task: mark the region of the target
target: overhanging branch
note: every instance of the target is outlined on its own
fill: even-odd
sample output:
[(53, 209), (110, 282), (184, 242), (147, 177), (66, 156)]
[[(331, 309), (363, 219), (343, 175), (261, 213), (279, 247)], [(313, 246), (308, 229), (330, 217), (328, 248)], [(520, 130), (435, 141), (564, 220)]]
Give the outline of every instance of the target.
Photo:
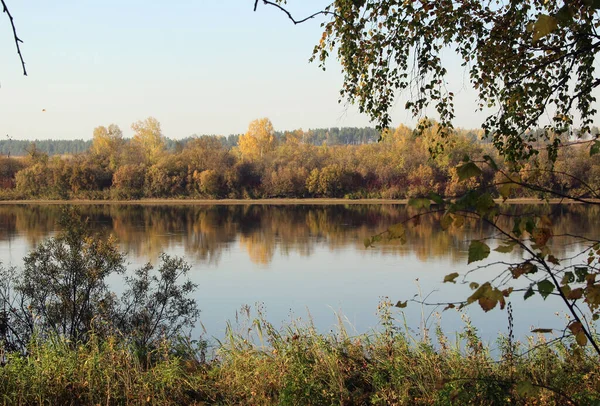
[[(303, 23), (309, 20), (314, 18), (319, 15), (330, 15), (337, 16), (336, 13), (325, 10), (318, 11), (300, 20), (296, 20), (290, 12), (286, 9), (280, 5), (274, 2), (267, 0), (262, 0), (263, 3), (264, 4), (273, 6), (285, 13), (288, 17), (295, 25)], [(257, 11), (258, 4), (261, 0), (255, 0), (254, 7), (254, 11)]]
[(5, 0), (0, 0), (3, 9), (3, 13), (6, 13), (8, 17), (11, 24), (14, 40), (21, 63), (24, 75), (27, 76), (27, 73), (24, 60), (21, 52), (20, 45), (23, 41), (18, 37), (13, 17), (8, 8), (6, 4)]

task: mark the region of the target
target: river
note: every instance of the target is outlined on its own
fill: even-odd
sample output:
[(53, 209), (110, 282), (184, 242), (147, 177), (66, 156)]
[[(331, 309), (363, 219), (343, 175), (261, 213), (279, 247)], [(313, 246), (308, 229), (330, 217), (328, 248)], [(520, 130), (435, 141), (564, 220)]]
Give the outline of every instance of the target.
[[(463, 274), (478, 264), (467, 265), (467, 252), (470, 241), (491, 236), (492, 230), (481, 222), (468, 221), (460, 228), (441, 229), (438, 215), (426, 215), (407, 226), (407, 242), (403, 245), (397, 240), (378, 243), (366, 249), (363, 240), (417, 213), (415, 209), (400, 205), (367, 204), (305, 205), (189, 205), (91, 204), (76, 206), (95, 231), (116, 236), (121, 249), (127, 253), (128, 267), (134, 269), (148, 262), (157, 264), (160, 252), (182, 256), (193, 266), (189, 278), (199, 286), (195, 296), (201, 310), (200, 322), (192, 334), (222, 338), (227, 321), (234, 323), (244, 305), (263, 308), (268, 320), (278, 327), (297, 319), (313, 323), (319, 331), (336, 330), (339, 316), (350, 334), (369, 332), (378, 326), (377, 304), (385, 298), (396, 301), (422, 297), (431, 302), (465, 299), (471, 292), (467, 284), (461, 283)], [(38, 244), (58, 231), (59, 205), (17, 204), (0, 206), (0, 250), (3, 266), (21, 266), (23, 257)], [(600, 218), (598, 208), (573, 205), (521, 206), (504, 207), (508, 213), (545, 212), (552, 220), (555, 235), (571, 233), (598, 239)], [(551, 299), (544, 301), (536, 295), (524, 303), (520, 292), (511, 298), (515, 312), (515, 334), (523, 338), (532, 327), (563, 328), (565, 323), (561, 303)], [(424, 307), (411, 302), (407, 308), (393, 311), (399, 322), (418, 332), (423, 324), (431, 328), (437, 323), (439, 312), (444, 331), (452, 333), (462, 328), (461, 314), (454, 310), (442, 312), (443, 307)], [(475, 303), (465, 311), (484, 339), (491, 341), (508, 330), (507, 313), (497, 309), (485, 314)], [(583, 249), (586, 245), (570, 238), (565, 240), (556, 239), (551, 246), (556, 257), (566, 257)], [(474, 272), (468, 280), (482, 282), (506, 269), (505, 264)], [(493, 252), (488, 261), (517, 261), (522, 253), (500, 254)], [(460, 272), (457, 284), (442, 283), (444, 276), (452, 272)], [(118, 294), (122, 288), (120, 277), (114, 276), (109, 283)]]

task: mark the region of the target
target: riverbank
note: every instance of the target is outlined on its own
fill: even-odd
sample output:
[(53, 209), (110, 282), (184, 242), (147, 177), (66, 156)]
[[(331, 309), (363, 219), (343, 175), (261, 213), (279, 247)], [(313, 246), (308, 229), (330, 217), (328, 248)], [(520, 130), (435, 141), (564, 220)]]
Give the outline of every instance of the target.
[[(408, 205), (409, 199), (343, 199), (321, 198), (304, 198), (300, 199), (284, 198), (274, 198), (272, 199), (153, 199), (125, 200), (87, 200), (83, 199), (63, 200), (35, 199), (28, 200), (24, 199), (8, 200), (0, 200), (0, 205), (20, 204), (61, 205), (67, 204), (74, 205), (153, 205), (362, 205), (369, 204), (392, 205)], [(515, 199), (495, 199), (496, 203), (513, 204), (581, 204), (583, 203), (568, 199), (554, 199), (519, 198)], [(586, 202), (600, 204), (600, 199), (587, 199)]]
[(164, 342), (144, 356), (129, 344), (126, 337), (116, 336), (100, 339), (94, 336), (87, 342), (77, 345), (57, 339), (38, 340), (29, 345), (27, 356), (5, 354), (5, 362), (0, 371), (0, 392), (3, 405), (50, 404), (207, 405), (488, 405), (496, 404), (590, 405), (600, 401), (600, 374), (597, 357), (587, 354), (567, 341), (550, 345), (540, 336), (526, 344), (512, 341), (507, 337), (499, 337), (495, 358), (478, 337), (474, 328), (467, 322), (462, 333), (453, 342), (438, 329), (434, 343), (430, 336), (416, 337), (397, 327), (389, 318), (388, 307), (382, 307), (382, 331), (368, 335), (350, 336), (342, 329), (335, 333), (319, 334), (309, 325), (292, 324), (279, 331), (262, 319), (252, 321), (238, 333), (229, 330), (228, 336), (214, 348), (214, 357), (207, 357), (206, 343), (187, 340)]

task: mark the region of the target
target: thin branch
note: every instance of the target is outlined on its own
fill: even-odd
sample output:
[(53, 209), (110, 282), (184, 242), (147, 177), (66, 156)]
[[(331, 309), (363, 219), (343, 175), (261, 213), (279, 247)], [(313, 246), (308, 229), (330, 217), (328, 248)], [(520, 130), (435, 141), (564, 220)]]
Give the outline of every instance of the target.
[[(331, 15), (336, 17), (340, 17), (336, 13), (325, 10), (318, 11), (309, 16), (299, 20), (296, 20), (290, 12), (286, 9), (280, 5), (274, 2), (266, 0), (262, 0), (263, 4), (273, 6), (285, 13), (288, 17), (295, 25), (303, 23), (309, 20), (314, 18), (319, 15)], [(256, 11), (260, 0), (255, 0), (254, 11)]]
[(4, 0), (0, 0), (3, 8), (3, 13), (6, 13), (11, 23), (14, 40), (16, 47), (21, 63), (24, 75), (27, 76), (27, 73), (24, 60), (21, 52), (20, 45), (23, 41), (18, 37), (13, 17), (8, 8)]

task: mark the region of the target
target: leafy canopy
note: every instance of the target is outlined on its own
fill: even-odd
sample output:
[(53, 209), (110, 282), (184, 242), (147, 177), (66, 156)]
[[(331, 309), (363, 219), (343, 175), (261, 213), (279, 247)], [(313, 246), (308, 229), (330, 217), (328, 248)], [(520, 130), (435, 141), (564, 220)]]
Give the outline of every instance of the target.
[[(390, 110), (403, 90), (411, 96), (405, 106), (416, 116), (421, 116), (428, 106), (433, 105), (441, 123), (441, 131), (451, 130), (454, 117), (454, 93), (446, 87), (448, 74), (446, 56), (452, 51), (458, 55), (473, 87), (478, 92), (478, 110), (492, 110), (482, 126), (496, 148), (510, 160), (525, 158), (537, 153), (536, 141), (548, 141), (551, 157), (561, 141), (553, 135), (571, 132), (574, 123), (579, 123), (579, 133), (588, 133), (595, 112), (593, 91), (600, 83), (595, 74), (594, 61), (600, 45), (600, 37), (596, 32), (600, 2), (592, 0), (559, 1), (555, 0), (506, 1), (484, 2), (477, 0), (428, 0), (410, 1), (388, 0), (336, 0), (319, 13), (329, 17), (329, 21), (323, 23), (324, 31), (320, 42), (315, 46), (312, 59), (318, 61), (323, 68), (331, 55), (336, 54), (342, 65), (344, 81), (340, 96), (354, 103), (382, 129), (391, 124)], [(543, 124), (545, 131), (542, 136), (530, 130)], [(278, 7), (286, 1), (276, 0)]]

